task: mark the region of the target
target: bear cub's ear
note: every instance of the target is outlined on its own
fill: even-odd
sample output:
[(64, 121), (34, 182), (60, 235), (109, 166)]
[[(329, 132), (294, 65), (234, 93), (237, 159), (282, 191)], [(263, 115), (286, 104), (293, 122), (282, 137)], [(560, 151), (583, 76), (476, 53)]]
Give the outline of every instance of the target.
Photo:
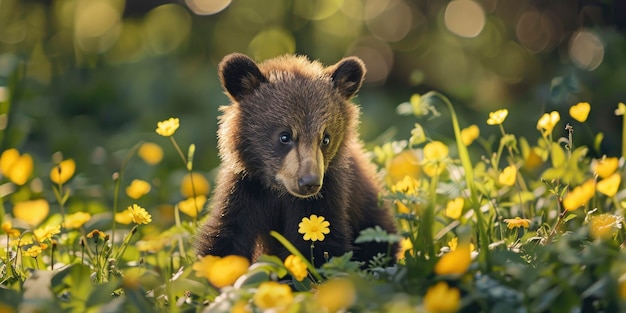
[(224, 88), (234, 100), (240, 101), (245, 96), (250, 94), (262, 83), (267, 82), (266, 78), (262, 73), (254, 61), (246, 55), (237, 53), (232, 53), (223, 58), (219, 65), (219, 71), (220, 79)]
[(358, 57), (348, 57), (343, 59), (333, 66), (328, 69), (332, 71), (331, 77), (334, 85), (342, 96), (348, 99), (355, 95), (360, 88), (365, 74), (365, 67), (363, 62)]

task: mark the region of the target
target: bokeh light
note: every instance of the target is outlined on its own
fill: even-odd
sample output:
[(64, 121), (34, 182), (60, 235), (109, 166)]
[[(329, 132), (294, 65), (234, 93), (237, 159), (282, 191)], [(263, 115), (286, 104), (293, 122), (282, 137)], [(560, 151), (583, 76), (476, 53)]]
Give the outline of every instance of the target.
[(602, 62), (604, 58), (604, 45), (598, 36), (586, 30), (582, 30), (575, 33), (571, 38), (569, 44), (569, 55), (573, 63), (580, 68), (589, 71), (596, 69)]
[(185, 0), (185, 2), (190, 9), (197, 15), (210, 15), (215, 14), (220, 12), (230, 5), (231, 0)]
[(405, 2), (399, 1), (394, 1), (393, 5), (389, 6), (382, 12), (374, 17), (367, 20), (366, 23), (368, 28), (374, 36), (382, 40), (393, 42), (402, 40), (408, 33), (412, 25), (412, 17), (411, 8)]
[(147, 15), (144, 22), (144, 33), (151, 51), (157, 54), (164, 54), (172, 52), (181, 46), (188, 38), (191, 27), (191, 19), (189, 13), (179, 5), (173, 4), (164, 4), (150, 11)]
[(296, 50), (295, 40), (292, 34), (287, 30), (280, 28), (271, 28), (261, 32), (254, 37), (250, 43), (248, 49), (248, 53), (257, 60), (262, 60), (288, 53), (294, 53)]
[(115, 7), (112, 1), (100, 0), (79, 0), (76, 7), (74, 27), (74, 33), (78, 46), (83, 50), (87, 52), (102, 52), (107, 50), (114, 44), (118, 37), (120, 32), (120, 28), (121, 8)]
[(484, 9), (477, 3), (470, 0), (452, 0), (445, 9), (444, 20), (445, 25), (449, 31), (461, 37), (472, 38), (478, 36), (484, 27), (486, 19)]

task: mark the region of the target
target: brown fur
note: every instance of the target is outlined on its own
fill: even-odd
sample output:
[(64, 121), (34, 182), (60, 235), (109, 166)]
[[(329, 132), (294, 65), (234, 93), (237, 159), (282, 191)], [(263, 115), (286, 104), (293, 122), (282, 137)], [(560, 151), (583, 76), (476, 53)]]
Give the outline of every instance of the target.
[[(223, 256), (233, 254), (252, 258), (259, 245), (263, 253), (286, 257), (289, 252), (268, 234), (272, 229), (282, 234), (305, 255), (309, 255), (310, 242), (305, 242), (298, 232), (298, 225), (302, 218), (314, 214), (325, 217), (330, 223), (330, 232), (323, 241), (315, 243), (315, 263), (320, 266), (325, 251), (336, 257), (354, 249), (355, 259), (365, 261), (380, 252), (387, 253), (390, 247), (385, 243), (354, 244), (354, 240), (362, 229), (378, 225), (395, 234), (393, 219), (386, 209), (378, 207), (378, 188), (374, 169), (364, 154), (358, 138), (359, 108), (349, 101), (359, 89), (365, 72), (364, 64), (357, 58), (346, 58), (329, 68), (301, 56), (284, 56), (257, 64), (245, 55), (232, 54), (223, 58), (219, 68), (221, 81), (233, 103), (221, 108), (222, 114), (219, 120), (218, 146), (222, 163), (212, 201), (212, 215), (201, 231), (197, 244), (198, 254)], [(390, 251), (395, 252), (395, 244)]]

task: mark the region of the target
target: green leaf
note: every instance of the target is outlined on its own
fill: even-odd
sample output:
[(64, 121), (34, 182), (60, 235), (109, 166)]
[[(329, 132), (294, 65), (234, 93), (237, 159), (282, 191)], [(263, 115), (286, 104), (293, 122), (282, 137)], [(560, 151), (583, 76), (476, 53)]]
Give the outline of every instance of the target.
[(563, 222), (567, 222), (571, 220), (576, 218), (578, 216), (575, 214), (569, 214), (564, 218)]
[(373, 242), (384, 242), (393, 243), (401, 241), (401, 237), (395, 234), (390, 234), (379, 226), (378, 225), (373, 228), (371, 227), (360, 231), (360, 235), (356, 238), (355, 243), (360, 244), (358, 243)]
[(557, 168), (561, 166), (565, 163), (566, 159), (565, 153), (563, 149), (558, 143), (554, 142), (552, 142), (551, 147), (551, 154), (552, 164), (554, 168)]

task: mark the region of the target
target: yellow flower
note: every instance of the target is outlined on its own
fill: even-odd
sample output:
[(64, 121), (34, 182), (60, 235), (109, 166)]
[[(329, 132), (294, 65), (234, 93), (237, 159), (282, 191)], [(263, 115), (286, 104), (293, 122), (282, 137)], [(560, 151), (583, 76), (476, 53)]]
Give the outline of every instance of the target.
[(446, 166), (444, 160), (448, 157), (449, 151), (448, 147), (440, 141), (434, 141), (425, 145), (423, 150), (424, 156), (424, 161), (423, 170), (428, 176), (433, 177), (441, 174), (445, 170)]
[(419, 189), (420, 183), (414, 178), (410, 176), (405, 176), (402, 180), (397, 182), (396, 184), (391, 187), (391, 191), (394, 193), (402, 193), (408, 195), (417, 195)]
[(200, 195), (206, 195), (209, 193), (210, 187), (208, 180), (202, 175), (194, 172), (195, 173), (188, 174), (183, 177), (181, 184), (181, 193), (184, 197), (189, 198), (194, 197)]
[(138, 241), (135, 245), (139, 251), (146, 252), (157, 252), (161, 250), (165, 245), (167, 241), (163, 238), (158, 237), (158, 238), (147, 240), (142, 240)]
[(72, 159), (68, 159), (59, 163), (57, 166), (53, 167), (50, 173), (50, 177), (51, 181), (57, 184), (64, 184), (74, 175), (76, 167), (75, 161)]
[(469, 267), (471, 263), (471, 253), (470, 246), (469, 242), (459, 244), (457, 248), (453, 251), (447, 253), (442, 256), (436, 263), (434, 268), (434, 272), (439, 275), (460, 275), (464, 273)]
[(108, 240), (108, 239), (107, 235), (103, 232), (97, 229), (94, 229), (85, 236), (88, 238), (93, 238), (97, 241), (100, 239), (104, 240)]
[(207, 201), (207, 197), (203, 195), (199, 195), (194, 198), (193, 197), (179, 202), (178, 205), (180, 211), (193, 218), (197, 217), (198, 213), (203, 209)]
[(474, 141), (474, 140), (478, 138), (480, 134), (480, 131), (477, 125), (473, 124), (468, 127), (461, 130), (461, 138), (464, 145), (467, 146), (471, 145)]
[(386, 179), (389, 186), (392, 186), (402, 180), (407, 176), (414, 178), (418, 178), (421, 172), (421, 168), (419, 164), (419, 160), (414, 150), (404, 150), (391, 159), (387, 166), (387, 172)]
[(170, 118), (167, 120), (165, 120), (157, 123), (157, 126), (156, 133), (162, 136), (168, 137), (174, 135), (174, 134), (179, 127), (179, 119), (177, 118)]
[(20, 235), (20, 231), (17, 229), (12, 228), (12, 222), (9, 220), (6, 221), (1, 224), (1, 226), (2, 230), (10, 237), (17, 237)]
[(133, 218), (131, 214), (127, 214), (129, 213), (126, 211), (122, 212), (120, 212), (116, 213), (114, 218), (115, 220), (115, 222), (122, 224), (127, 225), (131, 223)]
[(597, 191), (609, 197), (613, 197), (617, 193), (619, 186), (621, 182), (621, 177), (620, 173), (615, 173), (610, 176), (609, 177), (598, 182), (596, 186)]
[(273, 309), (273, 312), (281, 312), (287, 308), (293, 301), (293, 295), (290, 287), (289, 286), (272, 281), (262, 282), (253, 297), (253, 301), (256, 306), (263, 310)]
[(321, 308), (325, 309), (324, 312), (345, 312), (356, 300), (356, 289), (353, 282), (344, 278), (331, 278), (323, 283), (317, 288), (317, 292), (315, 295), (316, 302)]
[(134, 205), (128, 207), (127, 214), (128, 214), (132, 217), (132, 221), (137, 224), (147, 224), (151, 222), (151, 216), (145, 209), (140, 206), (136, 204), (132, 204)]
[(21, 238), (17, 237), (19, 238), (10, 241), (9, 244), (12, 247), (16, 247), (14, 246), (21, 247), (22, 247), (33, 244), (33, 240), (32, 237), (25, 238)]
[(28, 180), (31, 175), (33, 170), (34, 164), (32, 157), (28, 154), (20, 155), (16, 149), (9, 149), (4, 151), (0, 157), (0, 170), (4, 176), (8, 178), (14, 183), (18, 185), (24, 185)]
[(151, 187), (149, 183), (143, 180), (135, 179), (134, 179), (126, 189), (126, 193), (130, 198), (134, 199), (138, 199), (147, 194), (151, 189)]
[(515, 217), (514, 219), (504, 219), (504, 222), (508, 224), (507, 225), (508, 229), (518, 228), (522, 227), (527, 228), (529, 228), (530, 224), (530, 220), (526, 219), (523, 219), (519, 217)]
[(560, 116), (559, 112), (555, 111), (550, 112), (552, 113), (545, 113), (538, 121), (537, 125), (537, 129), (541, 131), (544, 137), (552, 133), (553, 130), (556, 125), (560, 120)]
[(617, 116), (621, 116), (626, 114), (626, 104), (625, 104), (621, 102), (618, 103), (618, 107), (615, 111), (615, 115)]
[(595, 184), (596, 184), (594, 179), (589, 179), (581, 185), (568, 192), (568, 194), (564, 197), (563, 201), (563, 205), (565, 209), (569, 211), (574, 210), (584, 205), (594, 196), (595, 192)]
[(150, 142), (146, 142), (141, 145), (137, 152), (140, 158), (144, 160), (147, 164), (153, 165), (158, 164), (162, 160), (163, 156), (163, 152), (162, 148), (158, 145), (154, 143)]
[(515, 185), (517, 170), (516, 166), (514, 165), (510, 165), (503, 169), (502, 173), (499, 174), (498, 178), (498, 182), (502, 185), (507, 186), (511, 186)]
[(325, 218), (321, 216), (319, 217), (314, 214), (309, 217), (311, 218), (304, 217), (298, 226), (299, 226), (298, 232), (304, 235), (303, 238), (304, 240), (319, 241), (324, 241), (324, 235), (330, 233), (330, 228), (329, 230), (330, 222), (325, 220)]
[(592, 163), (592, 170), (600, 177), (604, 179), (610, 176), (618, 169), (619, 165), (619, 159), (616, 157), (609, 157), (596, 160)]
[(24, 254), (31, 257), (35, 258), (43, 251), (41, 247), (34, 245), (36, 246), (31, 246), (28, 250), (24, 251)]
[(506, 109), (501, 109), (494, 112), (490, 112), (489, 115), (487, 122), (488, 125), (499, 125), (503, 123), (506, 118), (508, 114), (508, 110)]
[[(450, 251), (455, 251), (458, 245), (458, 237), (455, 237), (448, 241), (448, 246), (450, 249)], [(474, 245), (471, 243), (469, 244), (470, 250), (470, 251), (474, 251), (475, 249)]]
[(64, 223), (64, 227), (68, 229), (74, 229), (79, 228), (82, 226), (91, 219), (91, 214), (86, 212), (76, 212), (78, 213), (71, 214), (66, 216), (65, 219)]
[(48, 215), (50, 210), (48, 201), (44, 199), (39, 199), (35, 200), (31, 200), (19, 202), (14, 204), (13, 210), (13, 214), (16, 218), (21, 220), (27, 223), (32, 226), (36, 226), (40, 224)]
[(213, 285), (218, 288), (220, 288), (231, 285), (242, 275), (246, 273), (250, 264), (247, 258), (241, 256), (233, 255), (222, 257), (208, 255), (203, 257), (198, 261), (194, 263), (192, 267), (196, 272), (196, 277), (205, 277)]
[(448, 202), (444, 211), (444, 215), (450, 218), (455, 219), (459, 219), (461, 216), (463, 210), (464, 204), (464, 200), (462, 197), (458, 197), (454, 199), (449, 201)]
[(570, 107), (569, 112), (570, 116), (579, 122), (584, 122), (587, 120), (591, 107), (589, 103), (587, 102), (582, 102)]
[(610, 239), (622, 226), (622, 217), (606, 213), (595, 215), (591, 216), (589, 220), (590, 233), (593, 238)]
[(40, 228), (35, 229), (33, 233), (38, 241), (41, 242), (49, 240), (55, 235), (60, 233), (60, 225), (52, 226), (47, 225), (47, 226)]
[(303, 281), (305, 277), (306, 277), (308, 273), (306, 264), (302, 260), (301, 258), (297, 256), (292, 254), (287, 257), (284, 261), (285, 266), (294, 277), (297, 281)]
[(411, 255), (413, 255), (413, 246), (412, 242), (410, 238), (404, 238), (400, 241), (399, 245), (400, 247), (396, 257), (399, 260), (404, 259), (406, 254), (406, 251), (410, 251)]
[(440, 281), (435, 285), (429, 288), (426, 293), (423, 300), (424, 306), (428, 313), (453, 313), (458, 311), (460, 304), (460, 291), (456, 288), (451, 288), (444, 282)]

